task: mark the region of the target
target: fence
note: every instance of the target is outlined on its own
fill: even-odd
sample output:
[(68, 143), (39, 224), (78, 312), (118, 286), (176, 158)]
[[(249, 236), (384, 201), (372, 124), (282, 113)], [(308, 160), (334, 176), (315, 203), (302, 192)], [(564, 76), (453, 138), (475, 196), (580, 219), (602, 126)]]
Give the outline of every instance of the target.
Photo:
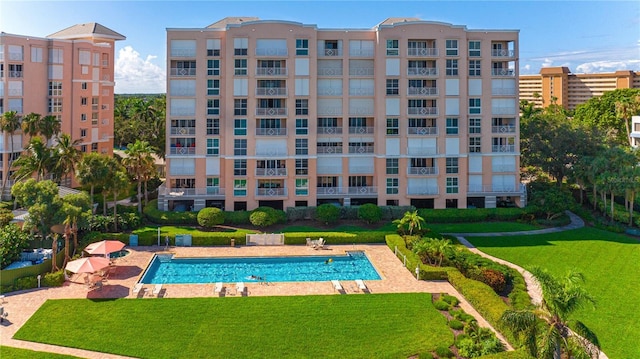
[(246, 245), (284, 245), (284, 234), (246, 234)]

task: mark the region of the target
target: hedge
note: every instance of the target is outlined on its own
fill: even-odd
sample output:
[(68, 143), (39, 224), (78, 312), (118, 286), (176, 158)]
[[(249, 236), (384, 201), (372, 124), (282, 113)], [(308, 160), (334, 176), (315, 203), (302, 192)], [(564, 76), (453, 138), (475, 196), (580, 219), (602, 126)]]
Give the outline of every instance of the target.
[(289, 244), (293, 245), (306, 244), (306, 238), (317, 239), (321, 237), (329, 244), (343, 244), (366, 243), (385, 243), (385, 237), (388, 232), (366, 231), (364, 232), (355, 232), (351, 233), (339, 232), (311, 232), (307, 233), (301, 232), (285, 233), (285, 244)]
[(143, 212), (146, 218), (153, 223), (164, 225), (175, 224), (197, 225), (197, 212), (184, 212), (162, 211), (157, 208), (158, 204), (158, 199), (151, 200), (144, 208)]
[(419, 209), (418, 214), (425, 219), (426, 223), (454, 223), (471, 222), (494, 221), (511, 221), (520, 219), (532, 210), (528, 208), (488, 208), (462, 209), (451, 208), (447, 209)]
[(485, 355), (478, 358), (482, 359), (535, 359), (530, 356), (525, 348), (520, 348), (513, 351), (506, 351), (494, 354)]

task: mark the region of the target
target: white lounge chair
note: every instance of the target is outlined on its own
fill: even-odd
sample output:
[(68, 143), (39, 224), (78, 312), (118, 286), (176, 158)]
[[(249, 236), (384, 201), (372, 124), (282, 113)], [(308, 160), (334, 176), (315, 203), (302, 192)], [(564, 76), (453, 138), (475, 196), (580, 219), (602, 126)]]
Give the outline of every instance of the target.
[(344, 290), (342, 286), (338, 280), (331, 280), (331, 282), (333, 285), (335, 290), (341, 292)]
[(243, 282), (237, 282), (236, 285), (236, 292), (240, 294), (240, 295), (244, 295), (246, 290), (246, 288)]
[(153, 289), (152, 294), (153, 295), (157, 296), (160, 292), (162, 289), (162, 284), (156, 284)]
[(136, 283), (133, 288), (133, 293), (137, 293), (140, 292), (143, 288), (143, 284), (141, 283)]
[(316, 249), (320, 249), (324, 248), (324, 246), (325, 242), (323, 238), (319, 238), (319, 240), (315, 243), (313, 248)]
[(356, 279), (355, 282), (359, 289), (363, 291), (364, 292), (368, 292), (368, 288), (364, 282), (362, 281), (364, 280)]
[(214, 293), (218, 293), (222, 292), (223, 288), (223, 283), (221, 282), (217, 282), (216, 284), (215, 282)]

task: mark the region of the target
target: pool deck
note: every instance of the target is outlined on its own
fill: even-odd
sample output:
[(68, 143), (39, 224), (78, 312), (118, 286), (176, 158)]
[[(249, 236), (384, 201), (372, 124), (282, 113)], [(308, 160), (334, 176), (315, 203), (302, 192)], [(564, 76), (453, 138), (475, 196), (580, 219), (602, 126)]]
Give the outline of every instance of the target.
[[(41, 351), (53, 352), (87, 358), (125, 358), (121, 356), (11, 339), (15, 333), (35, 312), (47, 299), (82, 298), (127, 298), (145, 300), (157, 297), (152, 294), (153, 285), (146, 285), (145, 290), (135, 294), (132, 289), (155, 254), (169, 252), (181, 257), (243, 257), (262, 256), (341, 255), (348, 251), (364, 251), (382, 278), (365, 282), (371, 293), (410, 293), (419, 292), (451, 294), (460, 299), (462, 308), (477, 319), (480, 326), (493, 329), (462, 296), (447, 281), (417, 281), (412, 271), (404, 267), (387, 245), (373, 245), (328, 245), (323, 249), (316, 250), (306, 246), (249, 246), (227, 247), (172, 247), (168, 248), (155, 246), (127, 248), (131, 254), (115, 259), (116, 268), (101, 289), (88, 290), (82, 280), (84, 275), (72, 277), (63, 287), (38, 289), (8, 293), (2, 305), (9, 314), (8, 320), (0, 325), (0, 344), (9, 346)], [(330, 282), (326, 282), (278, 282), (265, 284), (245, 282), (248, 296), (336, 295), (364, 295), (354, 281), (340, 281), (345, 291), (339, 294)], [(159, 297), (181, 298), (198, 297), (219, 297), (219, 293), (214, 293), (214, 284), (164, 284)], [(235, 291), (235, 283), (224, 283), (227, 296), (238, 295)]]

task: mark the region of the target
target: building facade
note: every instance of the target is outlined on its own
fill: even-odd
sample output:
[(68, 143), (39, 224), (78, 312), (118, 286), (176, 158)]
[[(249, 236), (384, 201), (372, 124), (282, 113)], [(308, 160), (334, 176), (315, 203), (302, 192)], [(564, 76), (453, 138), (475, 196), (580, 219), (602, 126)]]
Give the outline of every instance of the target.
[[(19, 116), (35, 113), (45, 116), (50, 115), (57, 116), (61, 121), (61, 132), (70, 134), (73, 140), (81, 140), (80, 149), (84, 152), (97, 152), (111, 154), (113, 150), (114, 64), (114, 42), (120, 40), (125, 40), (124, 36), (97, 23), (87, 23), (72, 26), (43, 38), (0, 32), (0, 113), (7, 111), (16, 111)], [(19, 130), (13, 136), (13, 142), (7, 132), (0, 135), (0, 150), (2, 154), (0, 161), (1, 179), (13, 172), (9, 167), (9, 158), (16, 159), (28, 144), (28, 138)], [(9, 188), (5, 188), (5, 195), (9, 194)]]
[(314, 206), (325, 203), (352, 205), (371, 203), (382, 205), (414, 205), (420, 208), (442, 208), (493, 207), (504, 204), (523, 204), (524, 197), (519, 178), (518, 60), (518, 30), (469, 30), (465, 27), (410, 18), (390, 18), (370, 29), (328, 29), (287, 21), (263, 21), (256, 18), (225, 18), (205, 28), (167, 28), (167, 181), (160, 189), (158, 207), (163, 210), (197, 210), (210, 205), (230, 210), (250, 210), (262, 205), (282, 209), (297, 206)]
[(640, 72), (626, 71), (618, 71), (611, 73), (583, 74), (572, 74), (568, 67), (547, 67), (541, 69), (539, 75), (521, 75), (519, 81), (520, 100), (526, 100), (533, 103), (539, 107), (547, 106), (555, 100), (556, 104), (560, 105), (566, 109), (573, 110), (580, 104), (587, 102), (592, 97), (601, 96), (604, 92), (627, 88), (640, 88)]

